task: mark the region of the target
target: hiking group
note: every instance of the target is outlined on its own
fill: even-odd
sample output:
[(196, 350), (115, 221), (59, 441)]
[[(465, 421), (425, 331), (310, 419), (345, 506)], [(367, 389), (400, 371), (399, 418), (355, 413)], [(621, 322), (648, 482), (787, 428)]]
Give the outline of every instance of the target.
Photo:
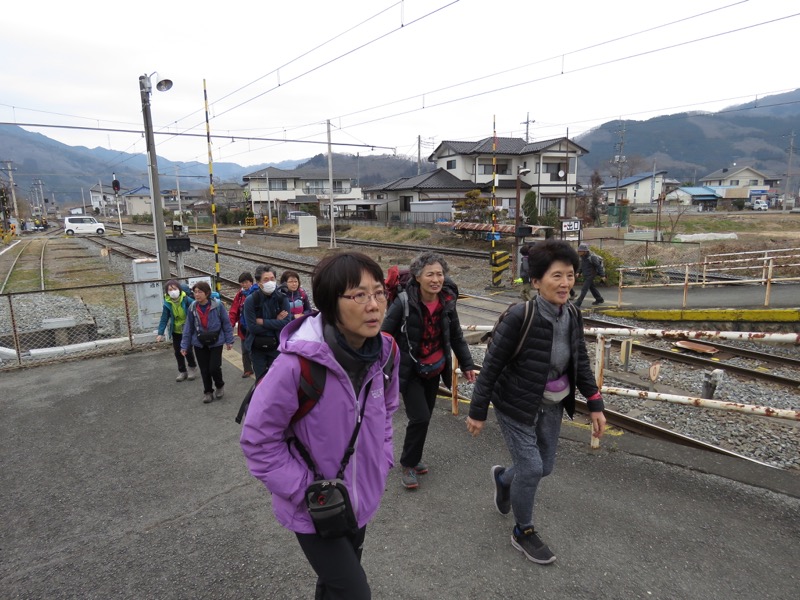
[[(553, 471), (563, 411), (572, 417), (577, 390), (587, 399), (595, 438), (604, 435), (603, 399), (594, 381), (583, 336), (582, 314), (568, 301), (581, 260), (575, 250), (563, 241), (549, 240), (530, 249), (528, 263), (531, 287), (538, 293), (530, 301), (512, 306), (495, 326), (479, 376), (463, 336), (456, 308), (458, 292), (444, 257), (434, 252), (421, 253), (406, 272), (385, 280), (381, 267), (370, 257), (354, 251), (324, 256), (313, 271), (311, 292), (318, 311), (294, 316), (295, 304), (260, 300), (261, 305), (274, 304), (275, 316), (253, 318), (249, 296), (244, 302), (246, 339), (250, 352), (271, 352), (263, 379), (253, 388), (239, 439), (249, 470), (271, 492), (273, 513), (281, 525), (294, 533), (317, 578), (315, 598), (370, 599), (371, 592), (361, 561), (367, 525), (376, 513), (394, 462), (392, 416), (403, 399), (407, 421), (400, 459), (400, 483), (407, 490), (420, 490), (420, 478), (430, 470), (422, 455), (440, 381), (450, 386), (451, 350), (457, 358), (465, 378), (475, 385), (466, 426), (473, 437), (481, 433), (492, 403), (510, 456), (509, 464), (491, 467), (491, 491), (496, 509), (504, 516), (512, 512), (511, 545), (534, 563), (549, 564), (557, 558), (541, 537), (534, 519), (535, 498), (540, 480)], [(274, 282), (274, 277), (257, 272), (255, 281)], [(262, 283), (261, 295), (276, 288)], [(257, 338), (275, 336), (275, 345)]]

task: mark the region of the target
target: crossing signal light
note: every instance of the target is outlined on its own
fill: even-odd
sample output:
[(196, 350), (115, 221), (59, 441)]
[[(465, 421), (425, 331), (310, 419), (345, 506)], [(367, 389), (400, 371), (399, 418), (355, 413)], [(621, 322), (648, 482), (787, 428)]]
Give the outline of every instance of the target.
[(116, 179), (115, 178), (112, 182), (112, 188), (115, 193), (118, 193), (120, 190), (120, 182)]

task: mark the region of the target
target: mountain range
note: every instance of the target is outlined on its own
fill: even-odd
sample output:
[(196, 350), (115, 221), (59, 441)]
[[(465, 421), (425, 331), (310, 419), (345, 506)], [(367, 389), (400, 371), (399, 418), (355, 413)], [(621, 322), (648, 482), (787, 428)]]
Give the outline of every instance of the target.
[[(715, 170), (734, 165), (751, 166), (768, 175), (783, 179), (789, 171), (790, 155), (796, 151), (794, 133), (800, 134), (800, 89), (725, 108), (717, 112), (684, 112), (641, 120), (612, 120), (574, 139), (590, 153), (582, 157), (579, 172), (583, 183), (595, 168), (608, 183), (619, 173), (614, 156), (626, 156), (620, 173), (622, 177), (652, 170), (666, 170), (669, 177), (691, 184)], [(148, 182), (146, 155), (79, 146), (70, 146), (14, 125), (0, 126), (0, 161), (12, 161), (18, 198), (32, 196), (30, 189), (38, 179), (43, 182), (45, 196), (60, 204), (81, 203), (81, 188), (87, 190), (101, 180), (109, 186), (112, 169), (125, 189), (134, 189)], [(333, 153), (337, 171), (351, 172), (361, 186), (373, 185), (417, 174), (417, 162), (411, 158), (391, 155), (365, 156)], [(246, 166), (228, 162), (214, 162), (214, 177), (222, 182), (242, 182), (242, 176), (270, 166), (290, 170), (302, 166), (327, 167), (326, 155), (320, 154), (309, 158)], [(175, 187), (175, 166), (182, 176), (181, 189), (200, 189), (206, 186), (209, 166), (205, 163), (172, 161), (159, 157), (160, 182), (163, 189)], [(7, 164), (1, 164), (0, 183), (8, 184)], [(800, 182), (800, 167), (794, 167), (797, 172), (792, 189)], [(432, 164), (422, 164), (422, 171), (432, 170)]]
[[(132, 154), (98, 147), (90, 149), (82, 146), (69, 146), (39, 133), (31, 132), (14, 125), (0, 126), (0, 183), (8, 186), (9, 180), (6, 161), (12, 161), (13, 177), (18, 198), (31, 198), (35, 195), (31, 190), (38, 180), (42, 180), (44, 197), (60, 205), (81, 204), (83, 192), (88, 198), (88, 190), (100, 181), (110, 187), (112, 170), (125, 190), (149, 185), (147, 161), (144, 154)], [(409, 158), (389, 155), (363, 156), (334, 153), (334, 163), (337, 172), (351, 172), (362, 186), (417, 174), (417, 162)], [(175, 189), (177, 182), (175, 176), (176, 166), (180, 175), (181, 190), (204, 189), (208, 184), (208, 163), (172, 161), (159, 156), (159, 181), (161, 189)], [(303, 166), (328, 168), (326, 155), (320, 154), (309, 158), (246, 166), (228, 162), (214, 162), (213, 167), (214, 181), (242, 183), (243, 176), (270, 166), (290, 170)], [(422, 167), (428, 171), (433, 167), (426, 162)]]
[[(717, 112), (686, 112), (660, 116), (641, 121), (621, 120), (608, 122), (589, 132), (577, 137), (575, 141), (591, 152), (581, 159), (580, 173), (586, 177), (596, 168), (608, 183), (617, 175), (617, 166), (613, 161), (615, 156), (626, 156), (622, 171), (623, 177), (637, 173), (653, 171), (654, 162), (656, 169), (668, 171), (668, 176), (684, 183), (694, 183), (716, 170), (734, 165), (751, 166), (767, 175), (783, 180), (789, 171), (790, 149), (796, 155), (800, 132), (800, 89), (790, 92), (769, 96), (747, 103), (728, 107)], [(792, 188), (796, 188), (800, 180), (800, 168), (795, 165)]]

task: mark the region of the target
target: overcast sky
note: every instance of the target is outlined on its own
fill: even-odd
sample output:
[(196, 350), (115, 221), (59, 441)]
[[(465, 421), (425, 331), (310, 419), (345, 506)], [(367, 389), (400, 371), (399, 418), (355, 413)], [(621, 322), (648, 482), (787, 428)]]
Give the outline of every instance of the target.
[[(153, 92), (152, 111), (156, 132), (195, 133), (201, 137), (156, 136), (159, 156), (182, 161), (208, 161), (203, 86), (206, 79), (211, 134), (232, 137), (213, 140), (213, 160), (247, 165), (306, 157), (326, 151), (326, 119), (332, 121), (332, 142), (354, 146), (337, 146), (334, 151), (365, 154), (393, 152), (416, 156), (418, 134), (423, 140), (423, 159), (443, 140), (475, 140), (492, 135), (494, 119), (498, 136), (524, 137), (529, 113), (532, 140), (577, 135), (615, 118), (638, 119), (688, 110), (715, 110), (800, 87), (797, 62), (800, 45), (800, 4), (795, 0), (674, 0), (670, 3), (629, 0), (543, 2), (531, 0), (319, 0), (204, 3), (169, 0), (116, 3), (76, 0), (72, 2), (28, 0), (4, 6), (0, 42), (4, 76), (0, 96), (0, 121), (143, 131), (138, 76), (155, 71), (175, 81), (170, 92)], [(28, 127), (64, 143), (131, 152), (145, 151), (142, 134)], [(320, 144), (236, 140), (236, 136), (316, 142)]]

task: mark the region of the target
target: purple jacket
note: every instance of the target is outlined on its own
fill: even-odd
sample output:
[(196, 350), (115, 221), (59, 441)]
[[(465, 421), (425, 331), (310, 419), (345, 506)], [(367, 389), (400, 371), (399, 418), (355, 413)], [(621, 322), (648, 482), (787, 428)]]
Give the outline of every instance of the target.
[[(354, 453), (343, 476), (356, 514), (359, 527), (365, 526), (376, 513), (385, 488), (388, 473), (393, 465), (392, 416), (399, 406), (399, 358), (396, 354), (392, 378), (384, 385), (382, 369), (393, 350), (393, 339), (384, 335), (381, 358), (369, 368), (357, 396), (347, 374), (335, 359), (332, 351), (324, 340), (321, 314), (295, 319), (280, 332), (279, 355), (254, 392), (243, 426), (240, 442), (250, 472), (264, 483), (272, 495), (272, 508), (278, 522), (287, 529), (300, 533), (315, 533), (304, 502), (304, 490), (313, 482), (313, 474), (295, 448), (287, 444), (287, 439), (295, 435), (308, 450), (319, 472), (326, 478), (335, 478), (359, 415), (362, 402), (366, 401), (365, 413)], [(316, 406), (292, 427), (289, 423), (299, 404), (297, 392), (300, 378), (300, 365), (297, 354), (328, 367), (325, 388)]]

